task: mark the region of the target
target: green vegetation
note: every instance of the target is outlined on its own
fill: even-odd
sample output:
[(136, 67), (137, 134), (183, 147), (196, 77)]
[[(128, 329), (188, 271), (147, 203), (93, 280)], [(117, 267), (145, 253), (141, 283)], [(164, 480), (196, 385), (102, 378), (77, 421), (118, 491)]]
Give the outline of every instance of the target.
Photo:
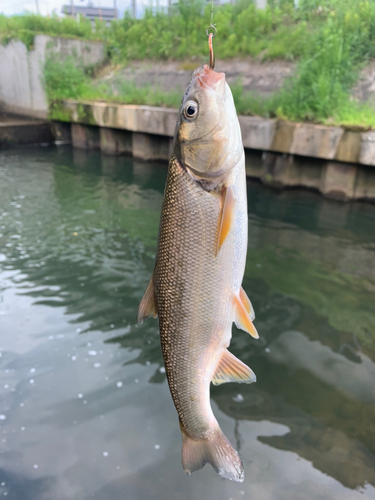
[[(239, 113), (281, 117), (298, 121), (303, 120), (352, 126), (375, 127), (375, 112), (367, 106), (358, 104), (350, 98), (350, 90), (357, 78), (359, 71), (368, 59), (375, 56), (375, 0), (300, 0), (300, 7), (295, 9), (293, 0), (270, 0), (266, 10), (257, 10), (251, 0), (237, 0), (237, 4), (226, 4), (215, 8), (215, 22), (218, 28), (218, 35), (215, 39), (216, 58), (244, 57), (250, 56), (262, 59), (282, 58), (297, 61), (297, 70), (284, 89), (267, 100), (243, 92), (240, 83), (233, 88)], [(44, 18), (33, 15), (17, 16), (10, 18), (0, 15), (0, 37), (4, 43), (15, 37), (22, 39), (30, 47), (35, 34), (40, 33), (101, 39), (105, 41), (109, 58), (113, 63), (125, 65), (130, 59), (191, 59), (198, 64), (208, 56), (205, 30), (208, 24), (210, 7), (201, 0), (179, 0), (171, 14), (146, 12), (143, 19), (134, 19), (128, 14), (108, 27), (98, 21), (95, 31), (84, 18), (78, 23), (73, 19)], [(64, 69), (60, 71), (57, 66), (46, 68), (46, 87), (53, 102), (59, 92), (67, 97), (86, 99), (102, 99), (127, 103), (145, 103), (158, 105), (177, 106), (179, 97), (148, 88), (141, 89), (130, 83), (124, 83), (122, 89), (116, 91), (108, 84), (98, 84), (71, 63), (72, 75), (67, 77), (66, 87), (60, 77), (58, 87), (49, 87), (51, 71), (68, 73), (68, 66), (63, 61)]]
[(99, 101), (114, 102), (126, 104), (146, 104), (155, 106), (172, 107), (178, 107), (181, 100), (181, 92), (177, 91), (167, 93), (149, 86), (138, 87), (135, 83), (123, 80), (114, 88), (106, 82), (98, 83), (91, 79), (90, 77), (82, 66), (77, 66), (75, 58), (69, 57), (64, 60), (60, 60), (50, 56), (46, 61), (44, 75), (45, 85), (50, 112), (50, 117), (56, 120), (66, 121), (70, 121), (70, 115), (67, 111), (63, 109), (62, 101), (66, 99), (73, 99), (85, 101)]
[(35, 35), (42, 33), (56, 36), (73, 37), (78, 37), (88, 39), (103, 39), (103, 28), (101, 23), (97, 23), (99, 29), (94, 32), (89, 21), (85, 18), (81, 18), (79, 24), (75, 20), (69, 17), (63, 18), (59, 18), (55, 15), (51, 17), (44, 17), (39, 15), (27, 14), (20, 16), (7, 17), (0, 13), (0, 39), (2, 44), (6, 44), (13, 39), (18, 39), (24, 42), (28, 49), (32, 48)]

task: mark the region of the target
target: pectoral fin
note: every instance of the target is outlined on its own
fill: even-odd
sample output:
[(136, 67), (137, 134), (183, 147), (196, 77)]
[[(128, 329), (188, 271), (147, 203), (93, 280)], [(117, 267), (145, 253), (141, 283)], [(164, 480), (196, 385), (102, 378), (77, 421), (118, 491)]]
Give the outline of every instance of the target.
[(241, 329), (249, 333), (253, 337), (257, 339), (259, 338), (258, 333), (251, 320), (251, 318), (246, 309), (243, 303), (240, 298), (236, 296), (234, 299), (235, 313), (235, 321), (237, 328)]
[(247, 383), (251, 383), (256, 381), (256, 377), (253, 371), (245, 364), (237, 358), (231, 353), (227, 350), (225, 350), (222, 355), (219, 362), (214, 375), (212, 382), (215, 385), (219, 385), (223, 383), (230, 382)]
[(217, 255), (222, 245), (227, 237), (232, 225), (235, 203), (235, 197), (233, 192), (233, 188), (229, 187), (223, 190), (222, 195), (222, 210), (219, 228), (216, 255)]
[(243, 288), (244, 287), (241, 287), (239, 297), (240, 295), (240, 300), (241, 300), (245, 308), (247, 313), (248, 313), (251, 320), (252, 322), (255, 318), (255, 313), (252, 304), (245, 291)]
[(150, 281), (147, 287), (144, 295), (139, 306), (137, 319), (139, 324), (141, 324), (147, 319), (151, 316), (157, 318), (158, 315), (156, 307), (153, 284), (153, 278), (151, 277)]

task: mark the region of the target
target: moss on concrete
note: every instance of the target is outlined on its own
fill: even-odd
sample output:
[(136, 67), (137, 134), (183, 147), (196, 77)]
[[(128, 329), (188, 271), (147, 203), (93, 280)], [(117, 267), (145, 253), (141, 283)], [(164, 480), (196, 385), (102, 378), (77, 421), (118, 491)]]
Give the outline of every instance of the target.
[(78, 122), (90, 125), (97, 125), (97, 123), (93, 115), (92, 106), (93, 105), (89, 104), (79, 103), (77, 106), (77, 112)]
[(50, 103), (49, 107), (48, 118), (51, 120), (66, 122), (72, 122), (72, 110), (68, 108), (65, 107), (63, 102), (61, 101), (57, 101)]

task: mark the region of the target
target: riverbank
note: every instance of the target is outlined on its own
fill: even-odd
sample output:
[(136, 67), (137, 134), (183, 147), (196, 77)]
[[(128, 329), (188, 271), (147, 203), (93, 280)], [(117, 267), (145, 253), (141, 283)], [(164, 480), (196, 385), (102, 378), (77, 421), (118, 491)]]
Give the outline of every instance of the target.
[[(215, 40), (215, 52), (218, 62), (240, 58), (247, 63), (250, 59), (261, 65), (266, 61), (293, 65), (293, 70), (280, 87), (270, 94), (262, 96), (259, 92), (247, 91), (245, 82), (238, 81), (233, 89), (237, 110), (242, 114), (326, 124), (375, 128), (375, 113), (372, 98), (363, 103), (357, 96), (366, 94), (372, 87), (371, 82), (366, 91), (353, 92), (359, 81), (361, 72), (375, 56), (375, 11), (372, 0), (348, 0), (344, 3), (340, 0), (321, 1), (301, 0), (295, 8), (294, 0), (270, 1), (265, 9), (257, 9), (252, 2), (238, 2), (215, 6), (215, 21), (219, 33)], [(0, 17), (0, 38), (5, 46), (16, 39), (22, 40), (31, 54), (41, 33), (63, 37), (75, 37), (86, 44), (102, 43), (109, 67), (130, 67), (136, 60), (157, 62), (178, 61), (190, 70), (207, 60), (206, 28), (210, 18), (210, 6), (199, 0), (187, 0), (175, 3), (170, 12), (146, 10), (142, 19), (132, 18), (127, 12), (123, 19), (112, 22), (110, 26), (98, 21), (94, 28), (87, 19), (59, 19), (56, 15), (49, 19), (39, 16), (25, 15), (12, 18)], [(125, 84), (119, 88), (105, 79), (100, 81), (96, 79), (97, 68), (86, 64), (77, 57), (73, 57), (74, 63), (61, 68), (65, 55), (61, 53), (59, 58), (54, 54), (49, 58), (43, 75), (49, 103), (68, 98), (114, 101), (124, 103), (175, 106), (179, 94), (156, 89), (151, 82), (149, 90), (144, 87), (145, 80), (140, 85), (125, 78)], [(240, 77), (245, 80), (244, 72), (240, 71)]]
[[(246, 170), (249, 177), (260, 179), (265, 184), (279, 188), (290, 187), (303, 187), (316, 190), (328, 197), (344, 200), (361, 199), (375, 202), (375, 132), (350, 130), (340, 127), (332, 127), (312, 124), (296, 123), (281, 120), (256, 117), (239, 116), (246, 156)], [(69, 100), (63, 102), (60, 112), (66, 121), (53, 121), (55, 137), (59, 140), (71, 141), (74, 147), (84, 149), (100, 149), (104, 154), (115, 155), (128, 154), (144, 160), (169, 160), (172, 149), (172, 143), (178, 111), (172, 109), (146, 106), (110, 104), (99, 102), (84, 102)]]

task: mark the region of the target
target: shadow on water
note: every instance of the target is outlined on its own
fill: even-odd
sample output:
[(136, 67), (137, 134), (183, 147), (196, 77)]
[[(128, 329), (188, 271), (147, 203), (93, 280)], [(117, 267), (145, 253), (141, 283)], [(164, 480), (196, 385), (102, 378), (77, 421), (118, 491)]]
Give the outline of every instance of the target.
[[(54, 491), (62, 498), (107, 498), (119, 498), (126, 490), (126, 498), (174, 498), (180, 492), (184, 498), (201, 498), (208, 493), (203, 485), (212, 485), (217, 477), (195, 474), (197, 483), (186, 481), (177, 465), (181, 446), (176, 419), (168, 394), (159, 343), (157, 322), (150, 320), (138, 327), (135, 322), (138, 305), (152, 272), (166, 171), (165, 164), (150, 164), (126, 158), (113, 158), (66, 148), (25, 149), (1, 155), (0, 176), (0, 315), (0, 326), (4, 341), (0, 370), (13, 379), (14, 393), (0, 392), (6, 419), (0, 426), (8, 432), (20, 422), (18, 405), (29, 400), (34, 413), (31, 421), (39, 427), (32, 446), (18, 437), (9, 453), (24, 449), (24, 456), (16, 460), (29, 462), (28, 447), (47, 459), (49, 453), (42, 439), (45, 431), (55, 445), (65, 439), (60, 461), (66, 476), (63, 481), (52, 467), (47, 478), (31, 479), (15, 471), (16, 458), (3, 464), (4, 455), (0, 453), (0, 462), (12, 485), (12, 498), (20, 498), (29, 481), (27, 498), (33, 499), (33, 489)], [(212, 388), (212, 398), (240, 447), (255, 486), (267, 472), (255, 473), (257, 460), (249, 459), (255, 446), (274, 465), (278, 451), (291, 452), (352, 491), (375, 484), (375, 238), (374, 233), (375, 207), (364, 204), (339, 204), (308, 192), (272, 192), (256, 183), (248, 182), (249, 246), (244, 286), (253, 302), (260, 339), (256, 342), (234, 328), (231, 350), (255, 371), (258, 383), (249, 386), (227, 385)], [(84, 453), (97, 453), (101, 431), (121, 447), (127, 474), (98, 470), (96, 462), (85, 463)], [(141, 436), (149, 426), (152, 432), (174, 434), (161, 459), (144, 458)], [(36, 365), (51, 375), (31, 391), (26, 368)], [(326, 493), (294, 497), (299, 498), (344, 498), (343, 493)], [(278, 495), (269, 491), (265, 498), (293, 498), (286, 490)], [(85, 472), (79, 487), (75, 467)], [(240, 490), (228, 490), (228, 495), (240, 499)], [(138, 456), (132, 467), (129, 447)], [(90, 474), (97, 475), (95, 485), (90, 485)], [(67, 478), (76, 485), (65, 490)], [(52, 344), (61, 336), (61, 348)], [(278, 478), (282, 489), (289, 482)]]
[(55, 481), (53, 478), (43, 478), (31, 479), (20, 474), (14, 474), (6, 470), (0, 470), (1, 485), (0, 488), (0, 494), (8, 496), (7, 491), (8, 490), (7, 485), (13, 484), (11, 498), (15, 500), (23, 500), (26, 498), (33, 500), (40, 499), (42, 495), (50, 489)]

